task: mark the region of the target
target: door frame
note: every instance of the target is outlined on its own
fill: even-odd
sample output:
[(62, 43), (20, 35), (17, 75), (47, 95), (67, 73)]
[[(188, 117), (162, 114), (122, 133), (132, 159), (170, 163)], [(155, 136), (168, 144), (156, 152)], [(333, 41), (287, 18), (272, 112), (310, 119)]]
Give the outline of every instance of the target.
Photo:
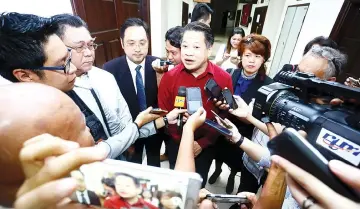
[(341, 29), (347, 16), (349, 11), (351, 7), (354, 3), (360, 3), (360, 0), (345, 0), (340, 11), (333, 27), (329, 37), (336, 42), (339, 42), (341, 37), (344, 35), (342, 34), (341, 33)]

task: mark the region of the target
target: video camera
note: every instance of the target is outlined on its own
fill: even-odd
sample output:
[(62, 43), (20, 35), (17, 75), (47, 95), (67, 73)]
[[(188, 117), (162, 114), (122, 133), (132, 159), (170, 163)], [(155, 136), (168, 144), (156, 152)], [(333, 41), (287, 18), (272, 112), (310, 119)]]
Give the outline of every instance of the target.
[(260, 119), (265, 117), (269, 120), (297, 130), (303, 130), (308, 133), (307, 140), (329, 160), (336, 159), (341, 160), (360, 168), (360, 110), (359, 106), (353, 105), (342, 105), (338, 107), (333, 107), (329, 105), (320, 105), (314, 102), (313, 98), (327, 98), (329, 101), (334, 98), (349, 99), (360, 99), (360, 88), (353, 88), (335, 82), (325, 81), (317, 78), (312, 74), (297, 72), (281, 72), (275, 83), (259, 88), (254, 107), (253, 114), (256, 118)]

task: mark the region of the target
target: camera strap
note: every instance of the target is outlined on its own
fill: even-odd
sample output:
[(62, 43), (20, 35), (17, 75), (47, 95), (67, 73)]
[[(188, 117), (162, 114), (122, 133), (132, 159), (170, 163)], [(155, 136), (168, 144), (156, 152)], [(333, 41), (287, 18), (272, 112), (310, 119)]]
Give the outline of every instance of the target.
[(99, 108), (105, 124), (107, 130), (109, 134), (109, 136), (112, 136), (112, 134), (109, 127), (107, 119), (105, 115), (100, 101), (98, 97), (93, 88), (90, 89), (90, 90), (93, 96), (96, 101), (97, 104)]

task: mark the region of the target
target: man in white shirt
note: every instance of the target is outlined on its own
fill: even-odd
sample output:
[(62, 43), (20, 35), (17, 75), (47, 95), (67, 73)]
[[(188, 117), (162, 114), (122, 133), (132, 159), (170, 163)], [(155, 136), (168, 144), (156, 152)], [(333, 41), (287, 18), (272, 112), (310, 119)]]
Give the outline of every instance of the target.
[[(57, 35), (60, 37), (67, 47), (71, 49), (72, 55), (71, 63), (77, 68), (76, 77), (74, 90), (76, 94), (94, 114), (101, 123), (102, 128), (106, 134), (105, 138), (107, 138), (106, 142), (109, 143), (114, 154), (110, 157), (114, 158), (116, 153), (122, 153), (139, 138), (143, 138), (156, 133), (156, 128), (161, 128), (162, 126), (155, 127), (154, 123), (161, 122), (162, 118), (154, 122), (148, 123), (143, 121), (144, 112), (134, 117), (134, 123), (127, 104), (119, 89), (113, 76), (109, 73), (94, 66), (93, 65), (95, 57), (95, 50), (98, 46), (94, 42), (96, 38), (92, 38), (85, 22), (77, 16), (66, 14), (52, 16), (52, 23), (58, 25)], [(153, 115), (145, 113), (146, 117)], [(74, 100), (80, 108), (82, 106)]]

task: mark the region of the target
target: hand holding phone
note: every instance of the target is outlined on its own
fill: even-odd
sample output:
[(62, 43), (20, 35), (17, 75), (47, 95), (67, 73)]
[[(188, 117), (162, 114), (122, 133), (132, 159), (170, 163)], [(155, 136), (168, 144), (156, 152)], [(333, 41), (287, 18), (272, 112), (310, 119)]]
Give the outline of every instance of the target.
[(160, 108), (154, 108), (149, 112), (152, 114), (163, 115), (165, 115), (169, 112), (167, 110), (163, 110)]
[(206, 194), (206, 199), (208, 199), (212, 201), (212, 202), (221, 203), (240, 203), (245, 204), (250, 203), (250, 202), (245, 195), (234, 195), (216, 194), (208, 194), (207, 196)]
[(205, 121), (205, 125), (206, 124), (211, 127), (218, 131), (221, 134), (227, 137), (231, 137), (233, 133), (232, 132), (232, 131), (220, 125), (216, 122), (212, 121), (208, 119), (206, 119)]
[(232, 126), (223, 119), (217, 114), (212, 110), (210, 111), (213, 113), (216, 118), (218, 118), (221, 123), (224, 127), (228, 129), (232, 129)]

